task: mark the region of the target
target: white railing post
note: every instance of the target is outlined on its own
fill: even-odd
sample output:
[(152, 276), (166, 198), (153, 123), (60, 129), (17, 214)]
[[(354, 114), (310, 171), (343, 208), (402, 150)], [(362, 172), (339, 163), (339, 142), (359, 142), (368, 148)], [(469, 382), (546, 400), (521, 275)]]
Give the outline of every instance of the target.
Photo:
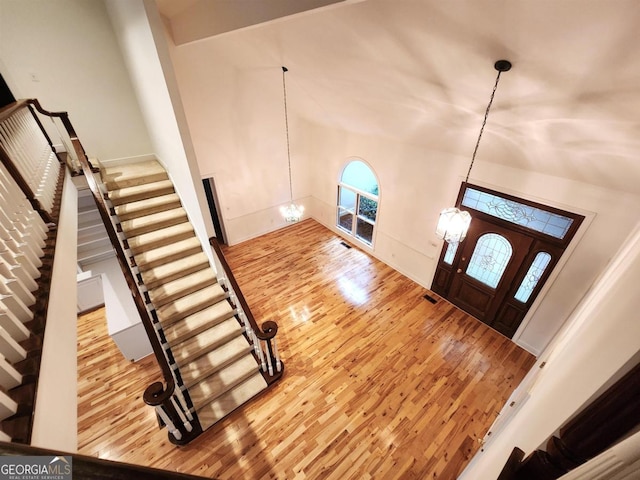
[(167, 427), (170, 433), (178, 440), (182, 439), (182, 434), (176, 427), (167, 414), (162, 406), (156, 406), (156, 411), (160, 417)]
[(277, 347), (276, 337), (275, 336), (272, 340), (272, 344), (273, 352), (275, 358), (276, 364), (276, 369), (279, 373), (280, 372), (282, 368), (282, 364), (279, 355)]

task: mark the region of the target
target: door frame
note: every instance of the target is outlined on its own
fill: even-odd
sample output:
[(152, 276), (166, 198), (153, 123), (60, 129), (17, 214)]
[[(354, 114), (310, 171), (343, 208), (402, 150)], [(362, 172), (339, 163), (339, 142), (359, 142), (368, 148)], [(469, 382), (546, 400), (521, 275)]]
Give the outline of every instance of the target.
[[(471, 212), (472, 218), (477, 218), (500, 227), (535, 238), (534, 244), (524, 263), (533, 258), (540, 244), (545, 244), (553, 250), (553, 264), (546, 270), (526, 303), (526, 310), (511, 338), (515, 341), (537, 307), (583, 233), (584, 229), (578, 234), (581, 226), (588, 226), (595, 214), (589, 212), (579, 213), (569, 211), (553, 206), (526, 199), (518, 196), (478, 185), (462, 182), (455, 205), (459, 208)], [(551, 236), (474, 209), (467, 206), (461, 205), (467, 188), (495, 195), (504, 199), (547, 211), (573, 219), (572, 224), (562, 239)], [(432, 281), (431, 290), (443, 297), (447, 298), (456, 271), (459, 267), (462, 248), (458, 248), (451, 264), (443, 262), (449, 245), (445, 242), (439, 255)]]

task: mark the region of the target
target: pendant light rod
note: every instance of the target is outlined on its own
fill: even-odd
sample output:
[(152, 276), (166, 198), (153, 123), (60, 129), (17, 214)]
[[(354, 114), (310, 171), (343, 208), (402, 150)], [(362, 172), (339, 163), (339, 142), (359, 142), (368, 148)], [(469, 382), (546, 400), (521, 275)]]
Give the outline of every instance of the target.
[(474, 149), (471, 162), (464, 182), (467, 183), (474, 163), (481, 139), (494, 98), (500, 78), (501, 73), (511, 70), (512, 64), (507, 60), (498, 60), (494, 65), (494, 67), (498, 72), (489, 103), (488, 103), (477, 141)]
[(289, 131), (288, 118), (287, 105), (286, 84), (285, 75), (288, 70), (285, 66), (282, 66), (283, 90), (285, 121), (286, 135), (287, 147), (288, 169), (289, 178), (290, 196), (290, 201), (293, 202), (292, 184), (291, 163), (290, 150)]

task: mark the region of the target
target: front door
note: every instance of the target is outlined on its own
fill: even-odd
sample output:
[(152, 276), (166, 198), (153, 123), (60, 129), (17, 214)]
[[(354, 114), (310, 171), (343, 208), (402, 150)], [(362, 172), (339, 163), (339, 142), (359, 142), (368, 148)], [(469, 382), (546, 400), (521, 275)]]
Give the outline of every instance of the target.
[(473, 185), (463, 183), (456, 205), (471, 212), (472, 220), (466, 239), (460, 244), (444, 244), (431, 287), (433, 291), (510, 338), (514, 335), (541, 289), (583, 220), (582, 216)]
[(454, 304), (482, 321), (491, 325), (498, 310), (515, 281), (524, 260), (527, 256), (533, 242), (532, 238), (476, 218), (472, 222), (466, 239), (461, 246), (461, 250), (447, 298)]

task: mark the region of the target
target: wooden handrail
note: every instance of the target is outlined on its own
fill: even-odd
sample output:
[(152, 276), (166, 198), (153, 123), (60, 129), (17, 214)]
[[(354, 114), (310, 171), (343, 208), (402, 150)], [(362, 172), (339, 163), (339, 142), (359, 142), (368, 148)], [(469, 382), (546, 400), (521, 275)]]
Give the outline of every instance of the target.
[(120, 462), (101, 459), (89, 456), (62, 452), (53, 450), (12, 443), (0, 442), (0, 455), (23, 456), (72, 456), (72, 478), (88, 480), (128, 480), (132, 479), (141, 480), (201, 480), (203, 477), (175, 472)]
[(267, 321), (262, 324), (262, 328), (258, 327), (257, 323), (246, 301), (222, 251), (219, 243), (216, 237), (211, 237), (209, 240), (210, 244), (213, 248), (226, 274), (228, 280), (239, 302), (241, 307), (259, 340), (271, 340), (276, 336), (278, 329), (277, 324), (273, 321)]
[(68, 112), (53, 112), (46, 110), (42, 107), (37, 99), (28, 99), (23, 101), (33, 106), (40, 114), (54, 118), (59, 118), (64, 126), (67, 133), (68, 134), (77, 157), (80, 162), (80, 158), (84, 158), (90, 166), (93, 172), (97, 172), (99, 170), (91, 164), (72, 124), (69, 119)]

